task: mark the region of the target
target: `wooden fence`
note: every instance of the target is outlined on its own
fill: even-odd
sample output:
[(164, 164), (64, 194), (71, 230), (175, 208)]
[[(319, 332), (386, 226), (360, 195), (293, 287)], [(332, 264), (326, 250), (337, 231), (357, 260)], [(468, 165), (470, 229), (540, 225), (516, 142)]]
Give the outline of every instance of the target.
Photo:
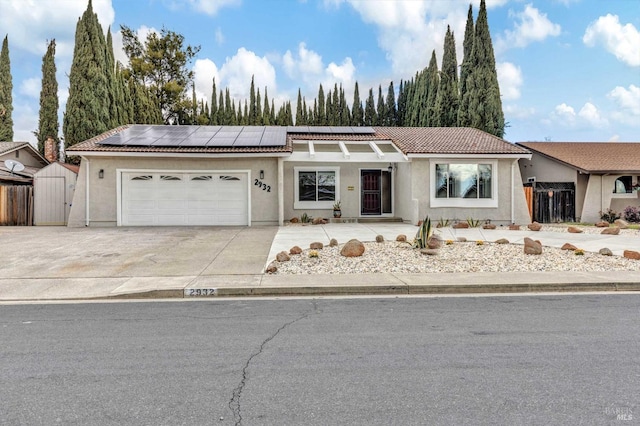
[(9, 226), (31, 226), (33, 223), (33, 186), (4, 186), (0, 185), (0, 225)]

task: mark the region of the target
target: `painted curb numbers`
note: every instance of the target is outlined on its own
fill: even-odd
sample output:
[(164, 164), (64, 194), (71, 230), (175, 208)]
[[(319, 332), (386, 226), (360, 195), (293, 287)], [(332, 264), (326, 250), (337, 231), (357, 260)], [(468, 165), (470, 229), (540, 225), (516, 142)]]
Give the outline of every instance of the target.
[(188, 289), (184, 289), (184, 297), (212, 297), (217, 296), (217, 289), (213, 288), (190, 288)]

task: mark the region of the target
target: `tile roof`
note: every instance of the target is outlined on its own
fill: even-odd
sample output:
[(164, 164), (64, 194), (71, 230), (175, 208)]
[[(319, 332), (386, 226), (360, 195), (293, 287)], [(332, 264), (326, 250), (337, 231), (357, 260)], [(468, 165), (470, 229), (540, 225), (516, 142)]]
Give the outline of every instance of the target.
[(23, 147), (29, 145), (31, 145), (27, 142), (0, 142), (0, 155)]
[(587, 142), (522, 142), (517, 145), (558, 161), (581, 171), (591, 173), (625, 173), (629, 172), (640, 173), (640, 143)]
[(377, 134), (389, 138), (400, 148), (403, 153), (408, 155), (415, 154), (507, 154), (525, 155), (530, 154), (527, 150), (483, 131), (474, 128), (460, 127), (374, 127)]

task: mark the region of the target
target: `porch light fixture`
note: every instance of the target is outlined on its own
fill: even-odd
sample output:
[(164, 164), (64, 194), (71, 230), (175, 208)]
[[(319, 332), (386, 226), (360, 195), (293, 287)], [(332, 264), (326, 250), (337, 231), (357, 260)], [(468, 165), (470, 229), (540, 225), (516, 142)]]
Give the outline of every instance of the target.
[(259, 177), (260, 175), (260, 179), (264, 179), (264, 170), (260, 170)]
[(391, 163), (390, 163), (388, 167), (388, 172), (391, 173), (396, 169), (396, 168), (395, 164)]
[(104, 177), (104, 170), (102, 169), (100, 169), (98, 175), (99, 179), (103, 179)]

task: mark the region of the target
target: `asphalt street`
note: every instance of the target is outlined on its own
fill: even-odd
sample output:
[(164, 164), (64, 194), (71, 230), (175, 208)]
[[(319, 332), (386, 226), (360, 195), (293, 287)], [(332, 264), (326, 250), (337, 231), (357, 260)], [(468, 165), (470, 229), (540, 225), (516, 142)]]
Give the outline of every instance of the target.
[(640, 350), (639, 295), (564, 295), (434, 298), (315, 299), (280, 300), (221, 300), (160, 302), (16, 305), (0, 305), (0, 424), (7, 425), (206, 425), (447, 424), (465, 425), (564, 424), (637, 424), (640, 417)]

